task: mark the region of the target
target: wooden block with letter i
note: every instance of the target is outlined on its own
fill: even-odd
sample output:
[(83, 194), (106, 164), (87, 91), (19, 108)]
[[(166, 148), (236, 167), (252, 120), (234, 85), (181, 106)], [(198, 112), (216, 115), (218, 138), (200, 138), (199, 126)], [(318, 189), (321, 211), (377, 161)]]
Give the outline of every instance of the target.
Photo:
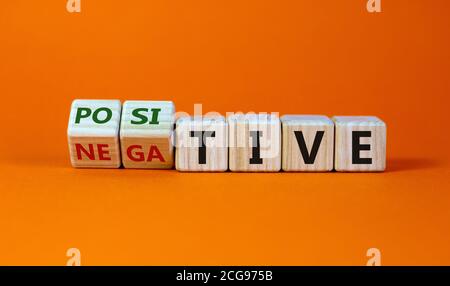
[(232, 115), (227, 118), (229, 126), (229, 166), (231, 171), (252, 172), (278, 172), (281, 168), (281, 131), (280, 120), (278, 116), (273, 114), (238, 114)]
[(119, 100), (74, 100), (72, 104), (68, 127), (68, 139), (71, 162), (73, 167), (100, 168), (117, 168), (121, 166), (119, 136), (119, 131), (121, 108), (121, 104)]
[(361, 172), (374, 171), (384, 171), (386, 166), (386, 125), (383, 121), (376, 117), (368, 116), (336, 116), (332, 118), (335, 123), (335, 171)]
[(331, 171), (333, 167), (334, 131), (334, 122), (325, 116), (315, 115), (286, 115), (281, 117), (282, 127), (282, 170), (287, 171)]
[(123, 164), (125, 168), (167, 169), (173, 168), (174, 148), (174, 131), (175, 109), (173, 102), (169, 101), (126, 101), (123, 106), (120, 135)]
[(182, 117), (177, 120), (176, 127), (176, 159), (175, 161), (176, 169), (180, 171), (206, 171), (213, 172), (226, 171), (228, 167), (228, 126), (224, 116), (209, 116), (207, 117)]

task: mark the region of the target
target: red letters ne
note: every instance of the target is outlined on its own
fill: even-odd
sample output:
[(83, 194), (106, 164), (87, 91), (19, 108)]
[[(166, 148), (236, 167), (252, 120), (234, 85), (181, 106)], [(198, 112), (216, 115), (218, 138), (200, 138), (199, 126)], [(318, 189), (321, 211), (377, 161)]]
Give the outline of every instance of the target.
[[(82, 153), (90, 160), (96, 160), (95, 155), (94, 144), (88, 144), (88, 149), (90, 150), (86, 150), (82, 144), (76, 143), (75, 146), (78, 160), (82, 160), (83, 158)], [(111, 158), (109, 155), (109, 149), (108, 151), (109, 145), (107, 144), (96, 144), (97, 146), (98, 160), (107, 161), (111, 160)]]

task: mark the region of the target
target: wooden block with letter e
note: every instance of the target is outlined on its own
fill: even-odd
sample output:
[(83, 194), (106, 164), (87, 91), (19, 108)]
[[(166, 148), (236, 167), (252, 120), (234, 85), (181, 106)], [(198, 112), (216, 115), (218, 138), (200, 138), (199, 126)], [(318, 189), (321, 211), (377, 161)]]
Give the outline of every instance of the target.
[(121, 104), (119, 100), (74, 100), (72, 104), (68, 127), (68, 137), (69, 149), (72, 166), (76, 167), (97, 168), (117, 168), (121, 166), (119, 135), (119, 131), (121, 111)]
[(123, 164), (125, 168), (167, 169), (173, 168), (174, 148), (173, 139), (174, 133), (175, 109), (173, 102), (169, 101), (126, 101), (123, 106), (120, 135)]
[(177, 120), (176, 127), (176, 156), (175, 165), (177, 170), (182, 171), (207, 171), (211, 172), (226, 171), (228, 167), (228, 126), (224, 116), (212, 116), (210, 117), (182, 117)]
[(282, 170), (287, 171), (331, 171), (333, 167), (334, 129), (334, 122), (325, 116), (315, 115), (286, 115), (281, 117), (282, 127)]
[(276, 172), (281, 170), (281, 131), (280, 120), (278, 116), (273, 114), (236, 114), (228, 117), (229, 131), (229, 166), (231, 171), (254, 172)]
[(332, 118), (335, 123), (335, 171), (342, 171), (356, 172), (360, 171), (384, 171), (386, 166), (386, 125), (383, 121), (376, 117), (368, 116), (336, 116)]

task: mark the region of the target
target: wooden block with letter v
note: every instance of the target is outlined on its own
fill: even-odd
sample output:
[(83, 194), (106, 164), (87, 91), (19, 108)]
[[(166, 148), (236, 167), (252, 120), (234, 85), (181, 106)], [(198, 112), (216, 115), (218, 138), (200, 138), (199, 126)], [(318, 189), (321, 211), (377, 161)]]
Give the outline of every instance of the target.
[(120, 135), (123, 164), (125, 168), (167, 169), (173, 168), (174, 148), (174, 132), (175, 110), (173, 102), (169, 101), (126, 101), (123, 106)]
[(386, 166), (386, 125), (383, 121), (376, 117), (370, 116), (336, 116), (332, 118), (335, 123), (335, 171), (342, 171), (356, 172), (360, 171), (384, 171)]
[(280, 120), (278, 116), (273, 114), (236, 114), (228, 117), (229, 131), (229, 166), (231, 171), (254, 172), (278, 172), (281, 168), (281, 131)]
[(121, 164), (119, 136), (119, 132), (121, 108), (121, 104), (119, 100), (74, 100), (72, 104), (68, 127), (68, 139), (71, 162), (73, 167), (98, 168), (118, 168)]
[(282, 127), (282, 169), (285, 171), (331, 171), (333, 167), (334, 131), (334, 122), (325, 116), (315, 115), (286, 115), (281, 117)]
[(228, 126), (224, 116), (211, 116), (201, 117), (182, 117), (177, 120), (176, 127), (176, 156), (175, 165), (177, 170), (182, 171), (206, 171), (213, 172), (226, 171), (228, 168)]

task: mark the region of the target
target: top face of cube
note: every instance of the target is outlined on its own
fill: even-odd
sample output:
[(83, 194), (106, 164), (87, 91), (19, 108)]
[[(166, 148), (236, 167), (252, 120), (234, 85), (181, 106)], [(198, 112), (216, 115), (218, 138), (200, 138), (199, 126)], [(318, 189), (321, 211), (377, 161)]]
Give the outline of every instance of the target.
[(202, 116), (198, 117), (188, 116), (183, 116), (185, 117), (180, 117), (177, 121), (177, 127), (180, 126), (184, 125), (201, 126), (208, 127), (206, 126), (217, 125), (223, 125), (227, 122), (223, 116)]
[(288, 126), (295, 126), (299, 125), (306, 126), (332, 126), (334, 125), (333, 121), (328, 118), (327, 116), (319, 115), (285, 115), (280, 118), (280, 119), (283, 125)]
[(74, 100), (72, 104), (68, 127), (68, 137), (114, 137), (118, 135), (120, 123), (121, 105), (120, 100)]
[(174, 127), (175, 115), (175, 108), (172, 101), (126, 101), (123, 106), (121, 125), (121, 129), (120, 133), (121, 137), (136, 137), (149, 138), (166, 137), (171, 136)]
[(234, 114), (227, 117), (228, 122), (233, 123), (247, 123), (252, 125), (255, 124), (265, 124), (276, 125), (280, 123), (280, 120), (278, 116), (274, 114)]
[(335, 116), (332, 118), (336, 125), (337, 126), (344, 126), (342, 125), (349, 126), (386, 126), (386, 125), (382, 120), (377, 117), (373, 116)]

